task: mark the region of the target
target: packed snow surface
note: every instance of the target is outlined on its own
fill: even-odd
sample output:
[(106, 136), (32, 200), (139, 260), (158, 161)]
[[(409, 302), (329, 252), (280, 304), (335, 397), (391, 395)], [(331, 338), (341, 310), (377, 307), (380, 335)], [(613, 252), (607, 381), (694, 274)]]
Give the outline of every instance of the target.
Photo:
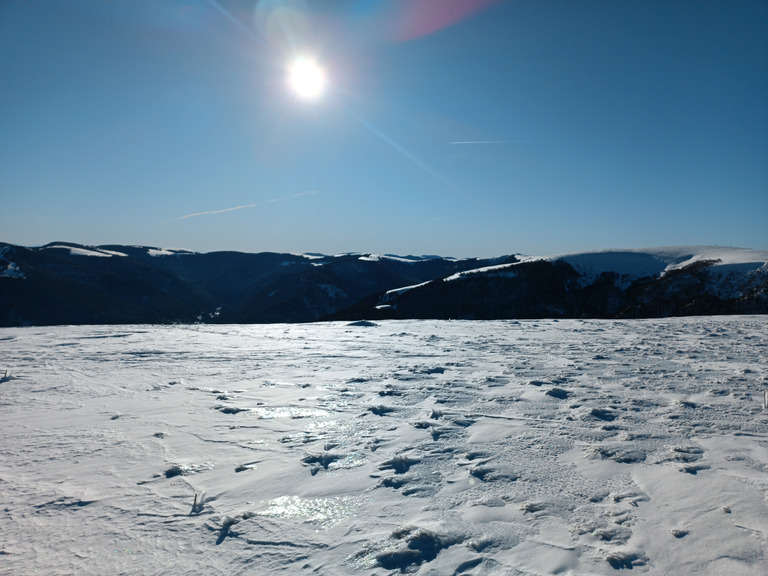
[(755, 575), (768, 573), (768, 413), (763, 404), (768, 385), (768, 317), (744, 316), (630, 321), (505, 321), (483, 322), (402, 321), (250, 326), (89, 326), (0, 329), (0, 385), (0, 572), (7, 574), (237, 574), (606, 575), (632, 569), (633, 574)]

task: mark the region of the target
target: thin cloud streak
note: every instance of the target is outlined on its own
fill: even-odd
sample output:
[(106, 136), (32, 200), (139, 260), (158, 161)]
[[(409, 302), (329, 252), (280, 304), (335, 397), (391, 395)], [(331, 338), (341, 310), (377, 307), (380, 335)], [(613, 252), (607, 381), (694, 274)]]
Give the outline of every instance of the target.
[(205, 0), (209, 5), (242, 31), (246, 33), (256, 40), (260, 40), (257, 34), (242, 22), (234, 16), (220, 4), (215, 0)]
[(464, 195), (464, 192), (441, 174), (412, 154), (372, 124), (356, 113), (350, 107), (346, 110), (353, 118), (359, 122), (373, 134), (411, 162), (447, 186), (460, 194)]
[(193, 217), (205, 215), (218, 214), (239, 210), (248, 208), (252, 208), (261, 205), (258, 203), (234, 207), (218, 210), (208, 211), (189, 214), (179, 217), (174, 220), (181, 220)]
[(264, 202), (238, 206), (222, 209), (188, 214), (171, 220), (169, 221), (177, 221), (199, 216), (220, 214), (239, 210), (257, 207), (266, 204), (279, 202), (295, 198), (312, 195), (318, 193), (315, 191), (308, 191), (295, 194), (291, 196), (268, 200)]
[(477, 145), (498, 144), (519, 143), (530, 142), (530, 140), (484, 140), (480, 141), (453, 141), (448, 144), (455, 145)]

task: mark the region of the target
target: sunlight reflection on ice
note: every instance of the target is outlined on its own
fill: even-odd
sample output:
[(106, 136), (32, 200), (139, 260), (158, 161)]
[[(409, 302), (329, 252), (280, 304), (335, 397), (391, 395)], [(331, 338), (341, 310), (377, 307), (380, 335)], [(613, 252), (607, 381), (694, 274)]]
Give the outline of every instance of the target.
[(260, 419), (265, 419), (288, 418), (294, 419), (311, 418), (318, 418), (331, 416), (333, 413), (329, 411), (317, 408), (306, 408), (290, 406), (284, 406), (280, 407), (256, 407), (251, 410), (257, 414)]
[(297, 496), (281, 496), (270, 501), (268, 510), (256, 513), (259, 515), (276, 518), (291, 519), (299, 519), (321, 525), (324, 529), (335, 526), (351, 515), (354, 505), (354, 499), (350, 497), (333, 497), (310, 499), (303, 499)]
[(356, 468), (365, 464), (367, 460), (364, 455), (359, 452), (352, 452), (342, 459), (333, 462), (328, 465), (328, 470), (335, 470)]

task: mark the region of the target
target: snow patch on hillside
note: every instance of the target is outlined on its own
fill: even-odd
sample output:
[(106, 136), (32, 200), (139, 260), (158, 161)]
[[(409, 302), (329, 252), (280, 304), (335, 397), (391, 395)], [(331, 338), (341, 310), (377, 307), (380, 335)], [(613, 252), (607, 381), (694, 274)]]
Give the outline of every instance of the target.
[(445, 258), (438, 256), (400, 256), (389, 254), (376, 254), (372, 253), (370, 254), (364, 254), (359, 257), (359, 260), (363, 261), (376, 262), (383, 260), (389, 260), (404, 263), (411, 264), (428, 260), (440, 259), (448, 261), (458, 261), (455, 259), (449, 258)]
[[(451, 282), (469, 277), (473, 275), (479, 274), (496, 277), (503, 277), (512, 278), (516, 276), (516, 272), (513, 268), (521, 262), (515, 263), (503, 264), (484, 267), (460, 272), (445, 278), (444, 281)], [(525, 260), (529, 262), (533, 260)]]
[(52, 245), (44, 247), (47, 249), (57, 249), (68, 250), (72, 256), (99, 257), (111, 257), (115, 256), (120, 257), (127, 257), (127, 254), (115, 251), (103, 249), (96, 247), (79, 247), (64, 245)]
[(387, 291), (382, 301), (386, 302), (389, 299), (396, 297), (409, 291), (420, 287), (425, 286), (431, 282), (431, 281), (421, 283), (417, 284), (398, 288)]
[(194, 252), (184, 249), (162, 248), (147, 248), (147, 254), (152, 257), (165, 257), (172, 256), (187, 255), (194, 254)]

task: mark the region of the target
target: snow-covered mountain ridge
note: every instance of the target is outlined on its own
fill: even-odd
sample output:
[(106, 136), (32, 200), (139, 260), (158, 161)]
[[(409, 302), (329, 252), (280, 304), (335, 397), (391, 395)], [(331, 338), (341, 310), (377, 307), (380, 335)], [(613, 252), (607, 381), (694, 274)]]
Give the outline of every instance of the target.
[[(768, 251), (712, 246), (683, 246), (629, 250), (608, 250), (537, 257), (521, 256), (515, 261), (460, 272), (442, 279), (392, 290), (381, 296), (367, 316), (378, 318), (463, 318), (468, 319), (566, 317), (652, 317), (750, 312), (768, 313)], [(358, 307), (349, 317), (367, 315)]]
[(220, 252), (198, 253), (187, 250), (140, 246), (87, 246), (66, 242), (56, 242), (33, 248), (0, 243), (0, 326), (76, 324), (154, 324), (206, 322), (233, 323), (307, 322), (317, 320), (345, 309), (365, 298), (396, 287), (420, 283), (475, 268), (514, 261), (513, 257), (489, 259), (458, 259), (429, 256), (400, 256), (355, 253), (331, 255), (309, 254)]
[[(750, 273), (759, 276), (768, 272), (768, 252), (748, 249), (705, 246), (696, 247), (676, 247), (629, 250), (608, 250), (541, 257), (522, 257), (518, 263), (498, 265), (459, 273), (445, 280), (453, 280), (475, 273), (488, 273), (512, 276), (516, 266), (538, 261), (564, 262), (570, 265), (580, 274), (579, 285), (585, 287), (597, 282), (602, 274), (614, 274), (619, 285), (626, 289), (634, 281), (644, 278), (660, 278), (667, 274), (693, 266), (704, 265), (709, 268), (710, 272), (718, 274), (721, 281), (734, 273), (739, 274)], [(728, 289), (726, 281), (722, 288)]]
[(451, 318), (480, 319), (566, 317), (655, 317), (705, 314), (768, 313), (768, 251), (706, 246), (597, 251), (538, 257), (514, 255), (485, 259), (468, 259), (352, 253), (334, 255), (224, 252), (198, 253), (186, 250), (136, 246), (85, 246), (64, 241), (33, 248), (0, 243), (0, 325), (102, 324), (195, 322), (242, 323), (299, 322), (333, 319), (398, 318)]

